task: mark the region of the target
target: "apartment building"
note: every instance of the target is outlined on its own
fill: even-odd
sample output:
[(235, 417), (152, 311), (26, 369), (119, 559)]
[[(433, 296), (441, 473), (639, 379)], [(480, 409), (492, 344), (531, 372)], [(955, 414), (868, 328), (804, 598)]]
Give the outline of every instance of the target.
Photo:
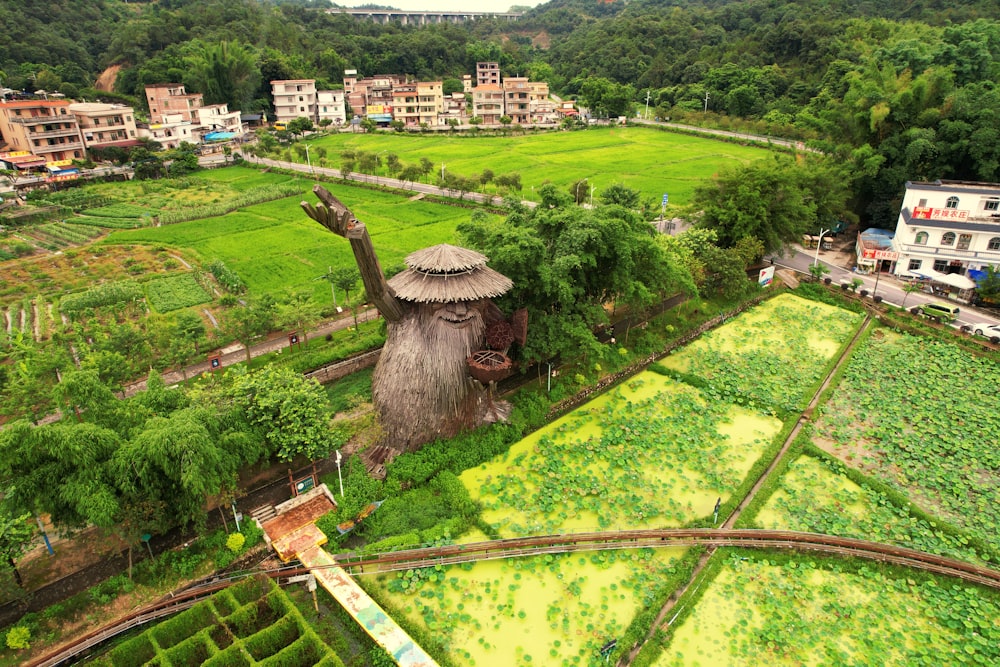
[(414, 82), (397, 85), (393, 88), (392, 114), (394, 119), (402, 121), (406, 126), (436, 126), (444, 122), (441, 118), (444, 108), (443, 82), (439, 81), (431, 82)]
[(531, 91), (529, 87), (528, 77), (508, 77), (502, 80), (502, 86), (504, 102), (504, 115), (508, 116), (514, 124), (528, 125), (530, 119), (530, 113)]
[(302, 80), (275, 80), (271, 81), (274, 112), (276, 121), (285, 123), (300, 117), (304, 117), (315, 121), (317, 117), (317, 91), (314, 79), (304, 79)]
[(76, 118), (83, 140), (85, 148), (116, 146), (125, 147), (137, 144), (137, 130), (133, 108), (126, 105), (98, 103), (74, 103), (69, 104), (69, 110)]
[(326, 119), (330, 120), (334, 126), (340, 126), (345, 124), (347, 120), (347, 115), (345, 107), (345, 93), (341, 90), (323, 90), (317, 92), (317, 115), (316, 122), (321, 122)]
[(468, 119), (466, 98), (465, 93), (456, 92), (443, 97), (444, 108), (439, 117), (441, 125), (448, 125), (452, 119), (460, 123), (465, 123)]
[(476, 67), (476, 86), (489, 85), (495, 85), (499, 86), (501, 82), (500, 70), (498, 62), (477, 62)]
[(479, 118), (483, 125), (500, 125), (500, 119), (504, 114), (504, 91), (499, 85), (491, 84), (476, 85), (473, 91), (473, 116)]
[(933, 182), (907, 182), (893, 241), (893, 250), (899, 254), (892, 271), (901, 277), (931, 271), (944, 274), (957, 274), (975, 277), (988, 266), (1000, 266), (1000, 184), (962, 181), (937, 180)]
[(84, 158), (85, 148), (76, 117), (69, 110), (70, 103), (65, 100), (17, 100), (0, 103), (0, 137), (5, 144), (4, 149), (9, 152), (20, 153), (27, 152), (46, 162), (55, 162)]
[(182, 119), (192, 123), (197, 122), (197, 110), (204, 105), (202, 93), (188, 94), (182, 84), (174, 83), (164, 83), (146, 86), (145, 91), (150, 113), (150, 123), (155, 124), (162, 123), (165, 116), (175, 117), (179, 115)]
[(395, 87), (393, 91), (393, 101), (392, 106), (394, 119), (403, 122), (405, 126), (412, 127), (419, 126), (419, 115), (417, 97), (417, 83), (406, 83)]

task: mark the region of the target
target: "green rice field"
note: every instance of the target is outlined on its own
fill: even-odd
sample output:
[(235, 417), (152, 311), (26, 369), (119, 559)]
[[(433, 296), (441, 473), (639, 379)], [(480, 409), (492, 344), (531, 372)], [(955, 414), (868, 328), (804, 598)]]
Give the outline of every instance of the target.
[(595, 188), (595, 197), (610, 185), (620, 183), (658, 201), (664, 192), (669, 194), (671, 205), (687, 205), (696, 186), (708, 180), (723, 167), (748, 163), (769, 157), (772, 153), (767, 149), (640, 127), (592, 128), (586, 131), (543, 133), (512, 137), (465, 137), (440, 134), (424, 135), (378, 133), (373, 135), (351, 134), (331, 134), (310, 141), (310, 145), (326, 147), (329, 167), (340, 167), (340, 153), (346, 149), (377, 153), (394, 152), (403, 165), (418, 164), (424, 157), (434, 163), (436, 179), (442, 169), (467, 177), (477, 176), (487, 168), (497, 174), (520, 173), (523, 186), (520, 196), (530, 200), (540, 200), (534, 190), (548, 182), (564, 189), (582, 178)]

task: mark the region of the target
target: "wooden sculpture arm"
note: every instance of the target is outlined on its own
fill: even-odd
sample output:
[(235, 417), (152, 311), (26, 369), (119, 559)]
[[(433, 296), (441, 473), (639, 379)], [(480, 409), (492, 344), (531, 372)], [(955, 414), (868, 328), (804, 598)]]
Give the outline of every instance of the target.
[(303, 201), (301, 205), (306, 214), (334, 233), (347, 238), (350, 242), (362, 280), (369, 297), (385, 318), (389, 321), (399, 321), (405, 313), (404, 304), (397, 298), (385, 279), (365, 225), (359, 221), (347, 207), (321, 186), (317, 185), (312, 189), (323, 204), (316, 206)]

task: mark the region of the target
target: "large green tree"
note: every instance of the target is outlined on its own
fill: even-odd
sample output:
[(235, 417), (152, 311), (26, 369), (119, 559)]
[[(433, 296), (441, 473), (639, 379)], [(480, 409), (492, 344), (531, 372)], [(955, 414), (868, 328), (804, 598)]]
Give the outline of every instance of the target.
[(635, 213), (620, 206), (600, 206), (592, 210), (573, 206), (571, 197), (554, 186), (546, 185), (539, 190), (544, 204), (531, 209), (511, 201), (508, 217), (502, 221), (493, 221), (482, 215), (458, 226), (465, 243), (490, 257), (490, 265), (513, 280), (514, 287), (500, 302), (507, 308), (528, 307), (530, 325), (523, 353), (528, 360), (544, 360), (562, 352), (572, 358), (589, 352), (599, 354), (600, 347), (592, 332), (597, 326), (609, 322), (605, 304), (643, 308), (669, 292), (691, 287), (690, 277), (682, 266), (671, 261), (656, 242), (653, 228)]
[(190, 52), (185, 61), (188, 67), (186, 73), (185, 82), (191, 89), (203, 93), (206, 104), (228, 104), (230, 109), (244, 109), (249, 107), (261, 79), (261, 74), (257, 64), (257, 56), (250, 47), (237, 41), (222, 41), (220, 42), (196, 42), (191, 45)]

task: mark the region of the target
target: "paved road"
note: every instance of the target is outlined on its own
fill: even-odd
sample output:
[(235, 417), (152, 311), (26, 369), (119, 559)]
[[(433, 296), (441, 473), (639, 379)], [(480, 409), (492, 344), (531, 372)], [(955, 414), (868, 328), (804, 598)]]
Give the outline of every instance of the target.
[[(814, 250), (804, 250), (794, 245), (791, 252), (782, 257), (775, 257), (775, 266), (790, 268), (808, 275), (809, 266), (817, 261), (831, 269), (828, 275), (834, 284), (859, 278), (863, 285), (857, 289), (867, 289), (873, 297), (878, 295), (883, 297), (884, 302), (908, 308), (925, 303), (950, 301), (942, 297), (933, 296), (919, 292), (907, 294), (902, 288), (907, 284), (889, 274), (883, 273), (879, 276), (856, 273), (844, 266), (844, 254), (821, 250), (817, 256)], [(952, 324), (955, 328), (981, 322), (993, 324), (1000, 323), (1000, 319), (995, 314), (964, 304), (958, 304), (960, 308), (959, 318)]]

